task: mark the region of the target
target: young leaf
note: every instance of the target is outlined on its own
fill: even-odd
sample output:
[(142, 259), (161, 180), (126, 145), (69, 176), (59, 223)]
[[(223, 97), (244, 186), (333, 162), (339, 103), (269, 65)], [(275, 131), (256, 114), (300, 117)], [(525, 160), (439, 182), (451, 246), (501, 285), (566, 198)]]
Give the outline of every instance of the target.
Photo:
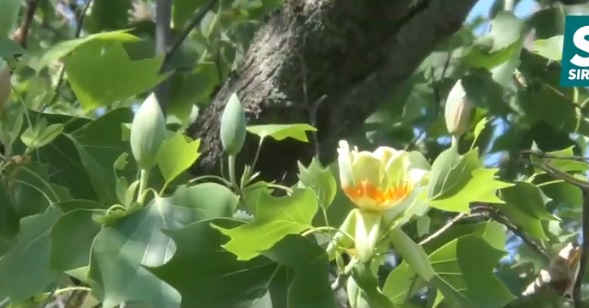
[(495, 179), (495, 175), (498, 169), (491, 169), (480, 167), (480, 163), (478, 159), (478, 149), (475, 149), (461, 156), (457, 153), (455, 148), (453, 147), (440, 154), (433, 164), (430, 175), (430, 185), (428, 197), (431, 201), (431, 206), (448, 211), (469, 213), (469, 203), (475, 201), (497, 203), (503, 203), (503, 201), (496, 196), (496, 190), (503, 188), (508, 187), (513, 185)]
[(317, 129), (312, 126), (308, 124), (303, 123), (301, 124), (280, 124), (258, 125), (248, 126), (247, 131), (260, 137), (261, 138), (270, 137), (278, 141), (280, 141), (290, 137), (291, 138), (304, 142), (308, 142), (306, 131), (316, 131)]
[(532, 47), (533, 52), (543, 57), (553, 61), (561, 61), (562, 57), (563, 35), (557, 35), (546, 39), (535, 40), (533, 43), (533, 49)]
[(288, 234), (297, 234), (311, 227), (310, 223), (318, 208), (317, 200), (313, 191), (308, 188), (303, 189), (295, 189), (292, 195), (284, 197), (274, 197), (266, 192), (262, 193), (258, 202), (256, 212), (255, 221), (252, 223), (245, 224), (233, 229), (225, 229), (217, 225), (212, 226), (231, 239), (222, 247), (237, 256), (238, 260), (250, 260), (265, 251), (269, 249)]
[(31, 151), (42, 147), (48, 144), (57, 138), (63, 131), (64, 125), (60, 123), (52, 124), (47, 126), (47, 120), (43, 118), (37, 122), (33, 128), (29, 127), (21, 134), (21, 140)]
[(200, 143), (200, 140), (187, 141), (185, 136), (180, 133), (176, 133), (170, 138), (166, 139), (159, 150), (158, 157), (158, 165), (166, 183), (169, 183), (184, 171), (190, 167), (197, 159), (199, 155), (198, 151)]
[(321, 207), (326, 210), (331, 204), (337, 193), (337, 182), (330, 168), (329, 167), (323, 168), (320, 162), (315, 158), (313, 158), (310, 164), (307, 168), (298, 161), (299, 177), (299, 186), (311, 188), (319, 199)]
[(170, 73), (159, 74), (159, 71), (163, 60), (163, 56), (139, 60), (131, 60), (127, 54), (122, 44), (117, 42), (106, 45), (100, 41), (94, 41), (77, 48), (75, 53), (68, 57), (66, 63), (66, 71), (70, 85), (84, 110), (89, 111), (100, 107), (107, 106), (115, 102), (126, 99), (146, 91), (152, 88), (168, 77)]

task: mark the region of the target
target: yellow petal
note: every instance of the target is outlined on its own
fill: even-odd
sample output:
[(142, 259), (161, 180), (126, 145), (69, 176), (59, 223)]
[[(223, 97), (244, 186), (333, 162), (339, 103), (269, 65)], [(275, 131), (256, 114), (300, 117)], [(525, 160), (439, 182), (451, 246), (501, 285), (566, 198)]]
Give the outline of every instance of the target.
[(398, 151), (392, 148), (388, 147), (380, 146), (382, 147), (379, 147), (373, 152), (373, 156), (380, 160), (382, 164), (382, 165), (386, 165), (390, 159), (399, 155), (403, 151)]
[(339, 148), (337, 149), (338, 153), (338, 163), (340, 180), (342, 187), (354, 186), (353, 172), (352, 167), (352, 154), (349, 147), (348, 143), (344, 140), (339, 140)]
[(408, 152), (403, 152), (396, 156), (397, 157), (392, 157), (387, 163), (385, 167), (385, 179), (381, 185), (386, 188), (397, 186), (405, 182), (406, 175), (406, 171), (408, 159)]
[(410, 169), (407, 175), (407, 180), (413, 187), (418, 186), (425, 184), (427, 177), (429, 173), (428, 171), (420, 169)]
[(382, 179), (384, 175), (384, 167), (379, 160), (375, 157), (370, 152), (362, 151), (357, 154), (354, 158), (352, 165), (352, 170), (354, 182), (357, 184), (363, 181), (375, 187), (379, 187)]

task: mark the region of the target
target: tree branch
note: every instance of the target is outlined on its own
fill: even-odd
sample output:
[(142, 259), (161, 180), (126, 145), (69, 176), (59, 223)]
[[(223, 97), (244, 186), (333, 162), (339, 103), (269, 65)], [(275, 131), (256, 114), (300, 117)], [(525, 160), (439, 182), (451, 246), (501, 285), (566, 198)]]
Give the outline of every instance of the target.
[[(401, 0), (395, 1), (377, 0), (354, 2), (330, 0), (291, 0), (269, 18), (258, 31), (238, 68), (218, 92), (211, 106), (201, 111), (195, 124), (189, 128), (187, 133), (202, 140), (202, 155), (192, 171), (199, 174), (215, 173), (219, 161), (224, 155), (219, 138), (219, 118), (230, 94), (237, 93), (246, 109), (248, 124), (291, 123), (309, 123), (308, 103), (326, 96), (316, 112), (320, 160), (325, 165), (334, 159), (338, 140), (346, 138), (358, 129), (371, 114), (392, 95), (438, 45), (462, 27), (465, 18), (476, 1), (428, 0)], [(297, 161), (307, 163), (316, 153), (315, 145), (287, 140), (279, 142), (265, 139), (259, 158), (264, 164), (258, 167), (262, 180), (277, 180), (286, 172), (286, 182), (295, 182)], [(240, 157), (240, 164), (251, 162), (258, 147), (258, 139), (249, 135)], [(303, 90), (303, 80), (300, 73), (303, 62), (306, 67), (306, 96)]]
[(189, 35), (192, 30), (198, 26), (206, 15), (208, 11), (209, 11), (217, 4), (218, 0), (211, 0), (206, 6), (195, 13), (185, 28), (175, 40), (165, 54), (163, 63), (168, 64), (173, 56), (177, 51), (185, 40)]
[(28, 0), (26, 3), (26, 8), (25, 13), (20, 26), (13, 35), (13, 40), (26, 49), (27, 47), (27, 41), (30, 30), (34, 17), (36, 11), (39, 5), (40, 0)]
[[(75, 33), (74, 38), (79, 38), (81, 34), (85, 20), (86, 14), (93, 0), (86, 0), (86, 2), (82, 8), (78, 13), (76, 19), (76, 29)], [(65, 80), (65, 65), (62, 65), (58, 78), (57, 84), (56, 84), (53, 95), (48, 105), (52, 105), (58, 100), (59, 96), (59, 92), (62, 85)]]
[(544, 159), (544, 165), (532, 164), (536, 167), (544, 171), (553, 177), (560, 179), (567, 183), (577, 186), (583, 191), (583, 207), (581, 228), (583, 239), (579, 264), (578, 271), (573, 287), (573, 297), (574, 307), (578, 308), (583, 306), (581, 295), (581, 290), (583, 282), (583, 278), (587, 268), (589, 259), (589, 182), (576, 178), (550, 165), (550, 159), (570, 159), (578, 161), (587, 162), (587, 158), (574, 156), (568, 157), (560, 157), (537, 151), (524, 151), (524, 154), (528, 153)]
[(496, 210), (489, 207), (487, 212), (490, 218), (505, 226), (509, 230), (518, 237), (540, 257), (546, 262), (550, 262), (550, 256), (538, 243), (528, 236), (526, 232), (519, 227), (514, 224)]
[[(171, 43), (171, 26), (172, 4), (172, 0), (156, 0), (155, 17), (155, 44), (156, 54), (165, 55)], [(166, 113), (169, 97), (169, 80), (165, 80), (156, 86), (155, 91), (155, 95), (163, 113)], [(166, 72), (168, 69), (168, 63), (164, 61), (160, 69), (160, 73)]]

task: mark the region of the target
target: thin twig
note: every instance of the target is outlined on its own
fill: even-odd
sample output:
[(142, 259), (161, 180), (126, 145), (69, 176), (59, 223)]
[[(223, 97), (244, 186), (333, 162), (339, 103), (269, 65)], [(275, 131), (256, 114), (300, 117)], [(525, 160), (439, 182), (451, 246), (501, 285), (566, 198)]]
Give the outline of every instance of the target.
[(548, 253), (535, 241), (528, 236), (526, 232), (519, 227), (514, 224), (508, 219), (497, 211), (489, 207), (487, 212), (490, 218), (503, 225), (510, 231), (517, 236), (529, 247), (545, 261), (548, 262), (550, 261), (550, 257)]
[(589, 162), (589, 157), (577, 156), (572, 155), (570, 156), (565, 156), (550, 154), (535, 150), (523, 150), (519, 153), (523, 155), (525, 155), (524, 154), (537, 156), (538, 158), (542, 158), (560, 160), (570, 160), (582, 162)]
[(200, 10), (195, 14), (194, 14), (192, 18), (184, 30), (180, 34), (173, 43), (169, 50), (167, 51), (163, 61), (164, 64), (168, 64), (174, 54), (175, 54), (183, 42), (194, 28), (197, 27), (206, 15), (206, 13), (210, 10), (217, 4), (218, 0), (211, 0), (205, 7)]
[[(170, 46), (171, 40), (171, 27), (172, 5), (172, 0), (156, 0), (155, 17), (155, 48), (158, 55), (165, 55)], [(164, 80), (156, 86), (154, 90), (157, 100), (164, 115), (167, 113), (167, 109), (169, 98), (169, 80)], [(169, 62), (163, 62), (160, 68), (160, 73), (164, 73), (168, 71)]]
[(36, 11), (39, 5), (40, 0), (29, 0), (26, 4), (26, 10), (21, 25), (17, 31), (14, 36), (14, 40), (25, 49), (27, 48), (27, 41), (30, 30), (34, 17)]
[(454, 225), (454, 224), (463, 219), (467, 217), (467, 213), (460, 213), (453, 218), (447, 223), (442, 227), (435, 232), (430, 235), (426, 238), (419, 242), (418, 245), (422, 246), (428, 243), (439, 236), (444, 232)]
[[(85, 18), (88, 10), (93, 0), (86, 0), (86, 2), (82, 8), (78, 13), (76, 19), (76, 29), (74, 39), (80, 37), (82, 31)], [(62, 64), (59, 75), (57, 83), (54, 90), (54, 93), (48, 105), (52, 105), (58, 100), (59, 96), (59, 92), (61, 87), (65, 80), (65, 64)]]

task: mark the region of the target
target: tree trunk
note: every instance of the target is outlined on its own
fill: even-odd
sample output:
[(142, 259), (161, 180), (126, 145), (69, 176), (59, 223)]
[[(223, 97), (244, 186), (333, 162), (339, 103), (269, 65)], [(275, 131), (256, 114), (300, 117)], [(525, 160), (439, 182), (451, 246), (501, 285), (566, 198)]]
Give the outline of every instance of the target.
[[(318, 128), (317, 144), (286, 140), (279, 142), (265, 139), (256, 168), (264, 180), (284, 180), (290, 182), (296, 178), (296, 161), (307, 163), (317, 153), (324, 164), (334, 160), (338, 141), (359, 129), (366, 119), (407, 79), (438, 44), (461, 28), (466, 17), (476, 0), (287, 0), (282, 8), (271, 16), (257, 32), (240, 66), (218, 92), (212, 104), (203, 110), (189, 132), (193, 137), (202, 139), (202, 154), (193, 171), (199, 174), (217, 173), (217, 167), (223, 152), (219, 137), (219, 120), (228, 97), (235, 91), (246, 108), (248, 124), (310, 123)], [(249, 136), (240, 155), (240, 162), (251, 164), (258, 145), (257, 137)], [(317, 112), (311, 111), (318, 104)]]

